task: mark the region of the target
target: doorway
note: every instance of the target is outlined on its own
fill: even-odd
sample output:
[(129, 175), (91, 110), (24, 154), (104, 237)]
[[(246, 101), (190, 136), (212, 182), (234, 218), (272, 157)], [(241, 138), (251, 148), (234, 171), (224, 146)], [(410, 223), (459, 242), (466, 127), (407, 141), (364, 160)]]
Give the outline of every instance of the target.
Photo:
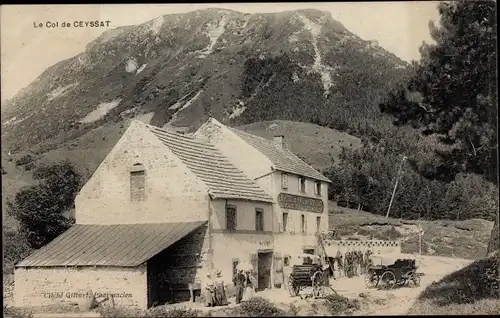
[(271, 276), (272, 264), (272, 260), (273, 252), (258, 252), (258, 283), (257, 290), (263, 290), (267, 288), (271, 288)]

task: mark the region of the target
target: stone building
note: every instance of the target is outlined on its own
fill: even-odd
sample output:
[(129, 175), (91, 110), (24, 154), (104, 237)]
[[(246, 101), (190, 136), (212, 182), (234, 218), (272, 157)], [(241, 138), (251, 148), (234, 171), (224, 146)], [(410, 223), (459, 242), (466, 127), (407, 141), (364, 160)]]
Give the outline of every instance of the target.
[[(328, 180), (288, 151), (256, 137), (222, 125), (214, 120), (210, 120), (193, 136), (166, 131), (134, 120), (129, 127), (78, 194), (75, 201), (75, 225), (57, 238), (16, 265), (14, 275), (14, 300), (17, 306), (49, 305), (59, 302), (80, 302), (91, 293), (101, 297), (110, 297), (116, 305), (144, 308), (173, 299), (189, 299), (189, 288), (199, 290), (206, 274), (216, 268), (222, 270), (224, 277), (230, 281), (238, 262), (249, 262), (253, 268), (259, 289), (283, 286), (283, 265), (289, 265), (294, 256), (304, 252), (315, 252), (317, 231), (326, 231), (328, 226), (327, 189)], [(221, 126), (224, 138), (208, 138), (203, 134), (212, 125)], [(240, 148), (231, 150), (225, 138), (233, 139)], [(252, 143), (254, 139), (260, 141), (260, 146)]]
[[(273, 259), (269, 282), (260, 277), (269, 271), (258, 271), (259, 288), (283, 286), (285, 277), (284, 273), (294, 264), (302, 261), (298, 256), (307, 253), (321, 254), (317, 240), (317, 232), (328, 232), (329, 217), (328, 210), (328, 186), (331, 181), (300, 159), (288, 149), (285, 136), (275, 136), (273, 140), (262, 138), (225, 125), (212, 118), (202, 125), (195, 133), (196, 137), (209, 139), (231, 162), (253, 180), (273, 198), (272, 212), (273, 218), (272, 230), (273, 244)], [(264, 262), (260, 259), (265, 257), (265, 253), (259, 253), (250, 260), (259, 265), (253, 266), (262, 269)]]

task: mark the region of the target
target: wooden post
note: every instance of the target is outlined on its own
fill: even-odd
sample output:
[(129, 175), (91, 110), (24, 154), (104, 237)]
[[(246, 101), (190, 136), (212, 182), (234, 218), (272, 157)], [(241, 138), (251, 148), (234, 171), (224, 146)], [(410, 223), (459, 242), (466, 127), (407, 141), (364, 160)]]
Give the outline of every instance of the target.
[(406, 156), (403, 156), (402, 160), (399, 167), (396, 177), (396, 181), (393, 190), (389, 205), (385, 218), (387, 219), (389, 216), (390, 210), (392, 206), (394, 198), (399, 181), (399, 179), (402, 169), (404, 162), (407, 158)]

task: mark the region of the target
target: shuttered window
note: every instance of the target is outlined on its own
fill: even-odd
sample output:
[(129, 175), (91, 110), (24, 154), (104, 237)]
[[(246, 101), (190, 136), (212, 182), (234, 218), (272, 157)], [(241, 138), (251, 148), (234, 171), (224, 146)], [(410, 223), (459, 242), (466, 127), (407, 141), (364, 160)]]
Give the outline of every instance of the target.
[(144, 201), (145, 199), (145, 171), (143, 170), (137, 170), (135, 171), (131, 171), (130, 174), (130, 193), (131, 201)]
[(282, 220), (283, 224), (283, 232), (286, 232), (287, 230), (288, 217), (288, 213), (283, 213), (283, 222)]
[(306, 224), (305, 215), (303, 214), (301, 214), (301, 233), (305, 233), (306, 231)]
[(264, 221), (263, 210), (258, 208), (254, 211), (256, 211), (256, 223), (255, 225), (256, 231), (264, 231)]
[(226, 209), (226, 228), (229, 230), (236, 230), (237, 224), (237, 216), (236, 207), (234, 206), (227, 206)]
[(283, 189), (287, 189), (288, 187), (288, 175), (286, 173), (282, 173), (281, 176), (282, 187)]
[(303, 193), (307, 192), (306, 191), (306, 179), (304, 177), (300, 177), (298, 178), (299, 182), (299, 191)]

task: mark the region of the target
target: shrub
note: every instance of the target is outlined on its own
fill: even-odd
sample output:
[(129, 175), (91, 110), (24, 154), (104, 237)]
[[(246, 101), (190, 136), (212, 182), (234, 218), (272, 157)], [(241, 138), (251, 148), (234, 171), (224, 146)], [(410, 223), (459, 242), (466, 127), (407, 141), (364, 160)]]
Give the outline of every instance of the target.
[(141, 311), (133, 309), (125, 308), (121, 307), (101, 306), (97, 308), (97, 310), (101, 317), (112, 318), (119, 318), (124, 317), (122, 318), (131, 317), (143, 317), (144, 315)]
[(16, 218), (20, 224), (20, 231), (24, 233), (29, 242), (30, 246), (34, 248), (40, 248), (65, 231), (73, 224), (73, 220), (65, 217), (64, 213), (74, 207), (74, 200), (77, 193), (81, 186), (81, 176), (69, 162), (63, 162), (52, 166), (48, 170), (49, 172), (45, 177), (42, 183), (23, 188), (16, 194), (14, 200), (7, 202), (8, 213)]
[(34, 161), (34, 157), (29, 154), (28, 154), (15, 161), (16, 166), (21, 166), (25, 165)]
[(4, 273), (13, 273), (13, 265), (25, 258), (33, 251), (23, 233), (19, 232), (9, 231), (5, 231), (4, 234), (5, 245), (4, 246)]
[(4, 305), (3, 309), (4, 315), (3, 313), (3, 317), (8, 318), (30, 318), (34, 317), (33, 313), (29, 310), (20, 308), (8, 307)]
[(200, 310), (188, 308), (183, 307), (179, 308), (156, 307), (147, 311), (144, 317), (204, 317), (203, 312)]
[(325, 306), (332, 315), (350, 314), (355, 311), (360, 309), (360, 305), (358, 299), (352, 300), (344, 296), (336, 295), (328, 295), (325, 300), (324, 303)]
[(441, 280), (430, 285), (426, 289), (419, 297), (420, 300), (433, 300), (437, 305), (442, 306), (453, 304), (462, 304), (473, 303), (482, 299), (486, 299), (490, 298), (497, 299), (500, 297), (500, 255), (495, 255), (489, 258), (477, 261), (464, 268), (445, 277)]
[(277, 307), (273, 303), (266, 299), (261, 297), (254, 297), (249, 300), (242, 302), (238, 310), (242, 315), (249, 317), (260, 317), (281, 316), (286, 316), (287, 314), (282, 310)]

